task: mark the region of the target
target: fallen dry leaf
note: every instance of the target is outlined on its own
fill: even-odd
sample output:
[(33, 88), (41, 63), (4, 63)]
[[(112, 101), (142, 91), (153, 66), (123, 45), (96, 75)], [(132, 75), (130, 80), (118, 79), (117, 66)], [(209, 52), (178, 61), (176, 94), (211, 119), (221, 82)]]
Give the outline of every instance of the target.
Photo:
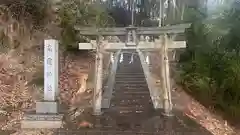
[(79, 123), (79, 127), (82, 128), (93, 128), (93, 124), (90, 123), (86, 121), (82, 121), (84, 122)]

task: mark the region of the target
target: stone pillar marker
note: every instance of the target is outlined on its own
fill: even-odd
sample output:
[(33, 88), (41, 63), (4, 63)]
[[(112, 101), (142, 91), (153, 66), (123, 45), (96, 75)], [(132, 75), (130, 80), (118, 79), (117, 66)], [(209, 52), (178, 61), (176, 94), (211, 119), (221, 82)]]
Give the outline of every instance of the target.
[(58, 41), (54, 40), (45, 40), (44, 43), (44, 100), (47, 101), (55, 101), (56, 99), (57, 94), (59, 93), (58, 90)]
[(21, 127), (24, 128), (60, 128), (62, 125), (62, 119), (63, 115), (59, 114), (58, 115), (59, 110), (57, 101), (57, 97), (59, 93), (58, 82), (58, 76), (59, 72), (58, 67), (59, 62), (58, 59), (58, 41), (53, 39), (49, 39), (44, 41), (44, 97), (43, 101), (37, 101), (36, 104), (36, 112), (32, 113), (26, 113), (24, 117), (22, 122), (21, 123)]

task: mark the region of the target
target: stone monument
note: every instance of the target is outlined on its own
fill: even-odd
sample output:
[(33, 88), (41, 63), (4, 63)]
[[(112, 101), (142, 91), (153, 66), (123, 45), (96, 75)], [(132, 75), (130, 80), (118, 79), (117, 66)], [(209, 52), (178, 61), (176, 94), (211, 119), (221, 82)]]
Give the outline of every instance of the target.
[(50, 39), (44, 41), (44, 100), (42, 101), (37, 101), (36, 104), (36, 112), (33, 113), (29, 112), (25, 115), (21, 123), (21, 127), (24, 128), (60, 128), (62, 125), (62, 119), (63, 115), (59, 114), (59, 107), (57, 103), (57, 97), (59, 93), (58, 82), (58, 76), (59, 72), (58, 67), (59, 62), (58, 61), (58, 41), (56, 40)]

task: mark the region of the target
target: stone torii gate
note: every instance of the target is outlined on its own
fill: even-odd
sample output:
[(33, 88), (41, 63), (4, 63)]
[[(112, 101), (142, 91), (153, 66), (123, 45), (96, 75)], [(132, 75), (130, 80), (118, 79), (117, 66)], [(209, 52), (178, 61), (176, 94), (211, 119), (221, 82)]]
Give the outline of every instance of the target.
[[(92, 49), (96, 50), (96, 68), (95, 72), (96, 76), (95, 81), (94, 97), (93, 101), (94, 101), (93, 109), (95, 115), (100, 115), (102, 106), (102, 91), (103, 59), (103, 51), (114, 52), (121, 50), (135, 49), (139, 54), (149, 88), (152, 100), (155, 108), (159, 108), (157, 106), (158, 102), (163, 102), (164, 114), (170, 116), (172, 110), (171, 93), (171, 89), (169, 73), (168, 50), (173, 49), (182, 48), (186, 48), (186, 42), (183, 40), (174, 41), (174, 37), (185, 32), (185, 29), (190, 27), (190, 24), (180, 24), (178, 25), (169, 26), (161, 27), (134, 27), (132, 26), (124, 28), (87, 28), (75, 27), (75, 29), (79, 31), (80, 35), (89, 36), (96, 36), (98, 40), (91, 40), (90, 43), (79, 43), (79, 49), (82, 50), (92, 50)], [(144, 57), (142, 53), (144, 51), (158, 51), (161, 58), (161, 78), (163, 94), (163, 101), (159, 101), (159, 96), (158, 92), (151, 87), (151, 84), (149, 72), (149, 67), (147, 66), (148, 60)], [(103, 38), (107, 36), (113, 37), (121, 36), (125, 36), (125, 42), (110, 42), (105, 38)], [(154, 43), (144, 39), (144, 36), (156, 36), (160, 39), (155, 39)], [(108, 90), (112, 92), (112, 88)]]

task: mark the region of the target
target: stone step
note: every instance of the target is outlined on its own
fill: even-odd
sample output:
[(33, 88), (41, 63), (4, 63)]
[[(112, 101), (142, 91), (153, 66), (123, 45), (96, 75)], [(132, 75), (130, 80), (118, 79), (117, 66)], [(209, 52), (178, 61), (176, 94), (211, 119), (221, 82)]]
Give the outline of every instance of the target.
[(142, 67), (137, 65), (138, 66), (127, 66), (119, 65), (117, 68), (117, 70), (126, 70), (127, 71), (135, 69), (137, 71), (143, 71), (143, 68)]
[(123, 63), (118, 65), (118, 67), (132, 67), (141, 68), (141, 63), (139, 63), (135, 61), (135, 63), (134, 64), (130, 63), (131, 64), (127, 63)]
[(145, 90), (142, 91), (134, 89), (128, 90), (121, 90), (115, 89), (115, 91), (113, 93), (117, 95), (118, 94), (126, 94), (135, 95), (136, 94), (141, 95), (146, 94), (144, 95), (148, 95), (151, 93), (149, 91)]
[(131, 79), (138, 80), (146, 80), (145, 77), (145, 75), (117, 75), (116, 77), (115, 75), (115, 80), (121, 79), (128, 80), (133, 80)]
[(139, 72), (133, 73), (135, 72), (117, 72), (116, 75), (116, 77), (121, 76), (121, 77), (125, 77), (126, 75), (126, 77), (130, 76), (137, 77), (145, 77), (144, 73)]
[(115, 79), (115, 84), (146, 84), (147, 83), (146, 80), (133, 80), (135, 79), (131, 80), (117, 79), (116, 81)]
[(126, 97), (122, 98), (118, 97), (119, 98), (115, 98), (111, 100), (111, 104), (117, 105), (118, 104), (126, 104), (124, 103), (129, 104), (127, 103), (131, 104), (129, 103), (134, 104), (138, 104), (142, 105), (151, 103), (152, 99), (151, 101), (151, 98), (150, 98), (146, 96), (147, 97), (139, 98), (133, 98), (135, 99), (129, 98), (124, 98)]
[(124, 66), (125, 65), (120, 65), (116, 68), (119, 70), (120, 69), (128, 70), (131, 69), (129, 70), (135, 69), (137, 71), (138, 70), (139, 71), (143, 71), (143, 69), (141, 65), (139, 66), (140, 65), (133, 66), (129, 65), (128, 67), (128, 65)]
[[(115, 100), (111, 102), (111, 106), (123, 106), (127, 107), (132, 106), (147, 106), (152, 105), (151, 99), (147, 98), (145, 99), (141, 99), (133, 101), (134, 100), (129, 99), (119, 100)], [(137, 101), (139, 102), (136, 102)]]
[(131, 79), (136, 80), (146, 80), (144, 75), (140, 76), (133, 76), (131, 75), (127, 76), (121, 75), (117, 75), (119, 76), (115, 76), (115, 80), (121, 79), (128, 80), (133, 80)]
[(129, 95), (133, 94), (134, 95), (138, 94), (141, 95), (145, 94), (149, 95), (150, 93), (148, 89), (146, 88), (144, 89), (116, 89), (112, 92), (115, 94), (122, 94)]
[[(129, 63), (129, 61), (133, 60), (131, 59), (131, 55), (129, 56), (125, 56), (124, 55), (122, 64), (125, 63)], [(133, 61), (137, 61), (136, 62), (140, 61), (139, 57), (134, 57)]]
[[(141, 99), (140, 102), (131, 102), (131, 99), (118, 100), (117, 99), (112, 101), (110, 107), (111, 105), (114, 106), (126, 106), (141, 105), (147, 105), (145, 104), (149, 105), (152, 104), (150, 99)], [(129, 102), (127, 101), (129, 100)]]
[(141, 105), (133, 105), (129, 106), (131, 105), (127, 106), (123, 106), (111, 104), (112, 109), (121, 110), (130, 110), (143, 109), (147, 107), (145, 103), (145, 105), (139, 104)]
[(122, 71), (127, 71), (125, 72), (133, 70), (131, 71), (136, 72), (138, 71), (139, 72), (143, 72), (143, 69), (140, 67), (132, 67), (128, 66), (130, 67), (117, 67), (117, 70)]
[(149, 103), (147, 104), (151, 104), (151, 100), (143, 100), (141, 101), (140, 99), (140, 102), (134, 102), (130, 100), (125, 100), (121, 102), (116, 102), (114, 103), (113, 101), (112, 105), (125, 106), (138, 106), (143, 105)]
[(135, 69), (130, 69), (128, 70), (117, 70), (117, 72), (115, 73), (120, 74), (134, 74), (132, 75), (139, 74), (144, 74), (143, 71)]
[(132, 102), (128, 103), (126, 102), (124, 103), (120, 103), (116, 105), (112, 104), (111, 107), (116, 106), (131, 106), (138, 105), (138, 106), (143, 104), (141, 103), (130, 103)]
[[(133, 99), (128, 98), (122, 99), (118, 98), (118, 99), (111, 100), (111, 103), (109, 103), (116, 106), (117, 105), (124, 105), (122, 106), (127, 105), (131, 105), (129, 104), (134, 105), (141, 105), (150, 104), (151, 103), (151, 99), (147, 98), (139, 99), (139, 102), (135, 102), (131, 101)], [(136, 98), (135, 100), (137, 100)]]
[(125, 79), (124, 77), (120, 78), (115, 78), (116, 81), (125, 81), (138, 82), (146, 83), (146, 79), (144, 78), (137, 78), (139, 79), (133, 78), (135, 77)]
[(119, 61), (119, 66), (132, 66), (141, 65), (140, 61), (138, 60), (134, 60), (133, 63), (130, 63), (131, 60), (127, 60), (121, 63)]
[(124, 87), (137, 89), (143, 87), (147, 88), (148, 90), (148, 85), (146, 84), (137, 84), (131, 83), (133, 84), (120, 83), (116, 83), (114, 87), (116, 88), (120, 88)]
[(130, 85), (124, 84), (126, 85), (122, 84), (116, 84), (114, 85), (119, 87), (114, 87), (116, 88), (112, 90), (114, 91), (115, 89), (116, 91), (123, 90), (127, 90), (125, 91), (129, 90), (134, 91), (132, 90), (145, 91), (149, 91), (148, 87), (146, 84), (145, 86), (141, 85), (137, 86), (138, 85)]
[(126, 70), (127, 71), (135, 69), (133, 70), (137, 71), (143, 71), (143, 68), (140, 66), (119, 66), (118, 65), (117, 70)]
[(137, 74), (125, 73), (116, 73), (115, 77), (122, 77), (129, 78), (133, 77), (140, 78), (145, 78), (145, 75), (142, 73)]
[(149, 87), (136, 87), (138, 86), (134, 87), (136, 86), (124, 88), (124, 85), (123, 87), (119, 87), (114, 89), (113, 92), (124, 91), (149, 91), (148, 88)]
[(113, 94), (115, 96), (129, 96), (127, 95), (134, 96), (138, 96), (136, 97), (145, 96), (149, 96), (150, 94), (150, 92), (148, 91), (137, 91), (137, 89), (134, 93), (134, 91), (128, 91), (124, 92), (118, 91), (114, 91)]
[(144, 74), (143, 71), (133, 71), (136, 69), (131, 69), (133, 70), (128, 70), (122, 71), (124, 70), (119, 70), (115, 73), (118, 74), (126, 74), (124, 75), (132, 74), (133, 75)]
[(145, 77), (132, 77), (134, 76), (130, 77), (131, 76), (127, 77), (117, 77), (116, 76), (115, 81), (120, 81), (118, 80), (123, 81), (121, 80), (129, 81), (127, 80), (132, 81), (141, 81), (146, 80)]
[(143, 113), (145, 109), (140, 109), (126, 110), (128, 109), (124, 110), (120, 110), (117, 108), (111, 108), (111, 110), (106, 111), (109, 112), (113, 112), (117, 114), (121, 114), (134, 115), (132, 113), (136, 114)]
[(130, 74), (126, 75), (119, 75), (115, 76), (115, 80), (128, 80), (137, 81), (140, 80), (138, 81), (145, 80), (146, 80), (144, 75), (139, 75)]
[[(111, 101), (114, 103), (116, 103), (122, 101), (123, 102), (125, 102), (121, 100), (129, 101), (127, 100), (132, 100), (133, 98), (137, 100), (138, 99), (142, 99), (141, 102), (142, 103), (146, 103), (146, 101), (148, 101), (152, 98), (149, 98), (149, 95), (144, 94), (146, 95), (135, 95), (137, 94), (133, 95), (123, 94), (113, 94), (113, 98), (114, 98), (116, 99)], [(117, 95), (117, 97), (115, 96)]]
[(117, 102), (117, 100), (121, 100), (122, 98), (122, 100), (137, 99), (142, 99), (147, 100), (151, 99), (150, 96), (151, 95), (136, 95), (122, 94), (117, 94), (119, 95), (113, 94), (113, 95), (112, 99), (113, 97)]
[(130, 115), (134, 114), (138, 114), (145, 113), (152, 111), (152, 105), (149, 104), (149, 106), (136, 106), (138, 107), (134, 106), (111, 106), (111, 108), (105, 111), (110, 112), (114, 112), (118, 114), (118, 115), (121, 114), (119, 115), (124, 114), (122, 115), (126, 114)]
[[(144, 96), (149, 96), (150, 94), (149, 90), (148, 89), (142, 90), (141, 91), (136, 89), (137, 90), (130, 89), (132, 90), (126, 90), (122, 89), (124, 90), (118, 89), (116, 90), (115, 90), (112, 92), (113, 96), (120, 97), (120, 96), (133, 97), (138, 98)], [(126, 97), (122, 97), (120, 98), (124, 98)]]
[(137, 78), (141, 79), (145, 79), (145, 75), (143, 74), (133, 74), (129, 73), (126, 73), (122, 74), (118, 74), (114, 77), (118, 79), (121, 78), (119, 79), (123, 78), (124, 80), (124, 78), (131, 79), (139, 79)]
[(117, 70), (116, 74), (117, 72), (117, 74), (121, 73), (125, 74), (123, 73), (134, 74), (143, 74), (143, 71), (135, 69), (132, 69), (128, 70)]
[(142, 99), (144, 98), (138, 99), (124, 99), (120, 98), (116, 99), (113, 98), (111, 101), (111, 102), (115, 102), (120, 104), (129, 103), (135, 104), (139, 103), (137, 104), (144, 103), (150, 103), (151, 102), (151, 98), (146, 98)]
[(135, 61), (134, 63), (130, 63), (128, 62), (119, 64), (118, 67), (132, 67), (141, 68), (142, 66), (140, 61)]
[(141, 64), (139, 60), (135, 60), (131, 63), (130, 64), (131, 60), (125, 60), (127, 61), (120, 63), (119, 61), (119, 66), (133, 66), (137, 67), (135, 66), (140, 65), (141, 67)]

